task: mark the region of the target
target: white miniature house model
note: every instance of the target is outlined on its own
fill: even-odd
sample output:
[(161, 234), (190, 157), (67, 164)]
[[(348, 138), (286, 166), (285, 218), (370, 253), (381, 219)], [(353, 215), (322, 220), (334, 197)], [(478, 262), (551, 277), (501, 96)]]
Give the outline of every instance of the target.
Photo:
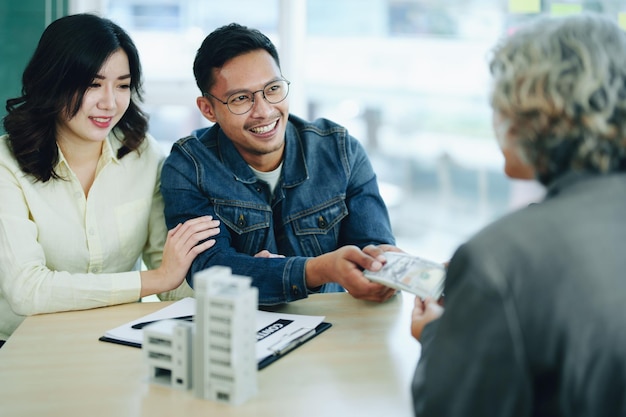
[(194, 395), (201, 398), (238, 405), (257, 394), (256, 325), (256, 315), (258, 300), (258, 289), (251, 286), (251, 278), (233, 275), (229, 267), (215, 266), (194, 275), (196, 303), (195, 323), (172, 319), (158, 321), (143, 328), (143, 346), (145, 361), (148, 365), (150, 382), (182, 389), (193, 389)]
[(143, 341), (143, 350), (149, 370), (149, 376), (150, 382), (185, 390), (190, 389), (192, 385), (191, 364), (193, 323), (170, 319), (156, 322), (144, 328)]
[(195, 332), (193, 346), (193, 390), (196, 397), (235, 404), (240, 404), (257, 394), (256, 329), (256, 315), (258, 300), (258, 289), (252, 286), (250, 277), (233, 276), (229, 267), (215, 266), (194, 275), (194, 286), (196, 298)]

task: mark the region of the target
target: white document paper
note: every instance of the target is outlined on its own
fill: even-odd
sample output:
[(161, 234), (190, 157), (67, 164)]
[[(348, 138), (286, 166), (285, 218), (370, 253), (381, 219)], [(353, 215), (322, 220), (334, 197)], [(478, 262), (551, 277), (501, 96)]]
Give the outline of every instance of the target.
[[(296, 315), (262, 311), (258, 310), (256, 320), (257, 336), (256, 355), (259, 362), (269, 356), (278, 355), (294, 347), (294, 343), (301, 344), (309, 338), (314, 336), (316, 327), (323, 322), (325, 316)], [(133, 329), (133, 325), (166, 319), (185, 317), (193, 317), (196, 312), (196, 299), (188, 297), (178, 301), (153, 313), (147, 315), (110, 330), (105, 333), (104, 337), (112, 342), (122, 342), (140, 348), (143, 340), (143, 329)]]

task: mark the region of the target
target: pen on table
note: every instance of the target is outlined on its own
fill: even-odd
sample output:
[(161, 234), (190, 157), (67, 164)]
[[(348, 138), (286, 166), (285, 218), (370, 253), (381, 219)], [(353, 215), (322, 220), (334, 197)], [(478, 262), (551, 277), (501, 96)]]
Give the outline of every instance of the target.
[(183, 316), (168, 318), (160, 319), (149, 321), (137, 323), (131, 326), (131, 328), (136, 329), (141, 329), (149, 324), (163, 320), (172, 319), (176, 320), (193, 321), (194, 316), (192, 315), (186, 315), (188, 316)]
[(302, 334), (295, 339), (284, 342), (278, 347), (272, 347), (274, 357), (275, 356), (282, 355), (295, 348), (299, 346), (311, 338), (316, 334), (316, 329), (315, 328), (311, 329), (307, 329), (306, 333)]

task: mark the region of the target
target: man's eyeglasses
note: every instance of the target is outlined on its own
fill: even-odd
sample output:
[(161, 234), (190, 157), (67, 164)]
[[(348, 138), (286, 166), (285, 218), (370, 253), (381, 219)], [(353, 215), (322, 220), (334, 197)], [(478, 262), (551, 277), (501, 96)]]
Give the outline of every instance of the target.
[(252, 92), (252, 91), (243, 90), (234, 93), (229, 96), (225, 102), (210, 93), (204, 93), (205, 96), (209, 96), (226, 105), (230, 112), (236, 115), (241, 115), (246, 113), (252, 109), (255, 101), (255, 94), (261, 92), (263, 97), (268, 103), (275, 104), (283, 101), (288, 96), (290, 82), (284, 79), (280, 79), (271, 82), (265, 85), (263, 89)]

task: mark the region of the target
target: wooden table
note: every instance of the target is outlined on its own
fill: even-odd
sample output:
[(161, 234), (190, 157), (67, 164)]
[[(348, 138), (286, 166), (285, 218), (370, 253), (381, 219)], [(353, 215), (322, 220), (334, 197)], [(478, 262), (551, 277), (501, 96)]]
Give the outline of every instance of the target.
[(105, 331), (164, 307), (165, 303), (137, 303), (91, 310), (34, 316), (27, 318), (0, 351), (0, 416), (93, 417), (158, 416), (256, 416), (279, 417), (390, 416), (397, 417), (412, 416), (410, 383), (420, 352), (420, 346), (410, 335), (410, 315), (413, 299), (410, 295), (400, 294), (383, 304), (359, 301), (344, 293), (315, 295), (279, 308), (283, 312), (293, 314), (324, 315), (333, 327), (258, 373), (258, 395), (239, 407), (195, 398), (191, 391), (183, 391), (148, 383), (147, 369), (140, 349), (97, 341)]

